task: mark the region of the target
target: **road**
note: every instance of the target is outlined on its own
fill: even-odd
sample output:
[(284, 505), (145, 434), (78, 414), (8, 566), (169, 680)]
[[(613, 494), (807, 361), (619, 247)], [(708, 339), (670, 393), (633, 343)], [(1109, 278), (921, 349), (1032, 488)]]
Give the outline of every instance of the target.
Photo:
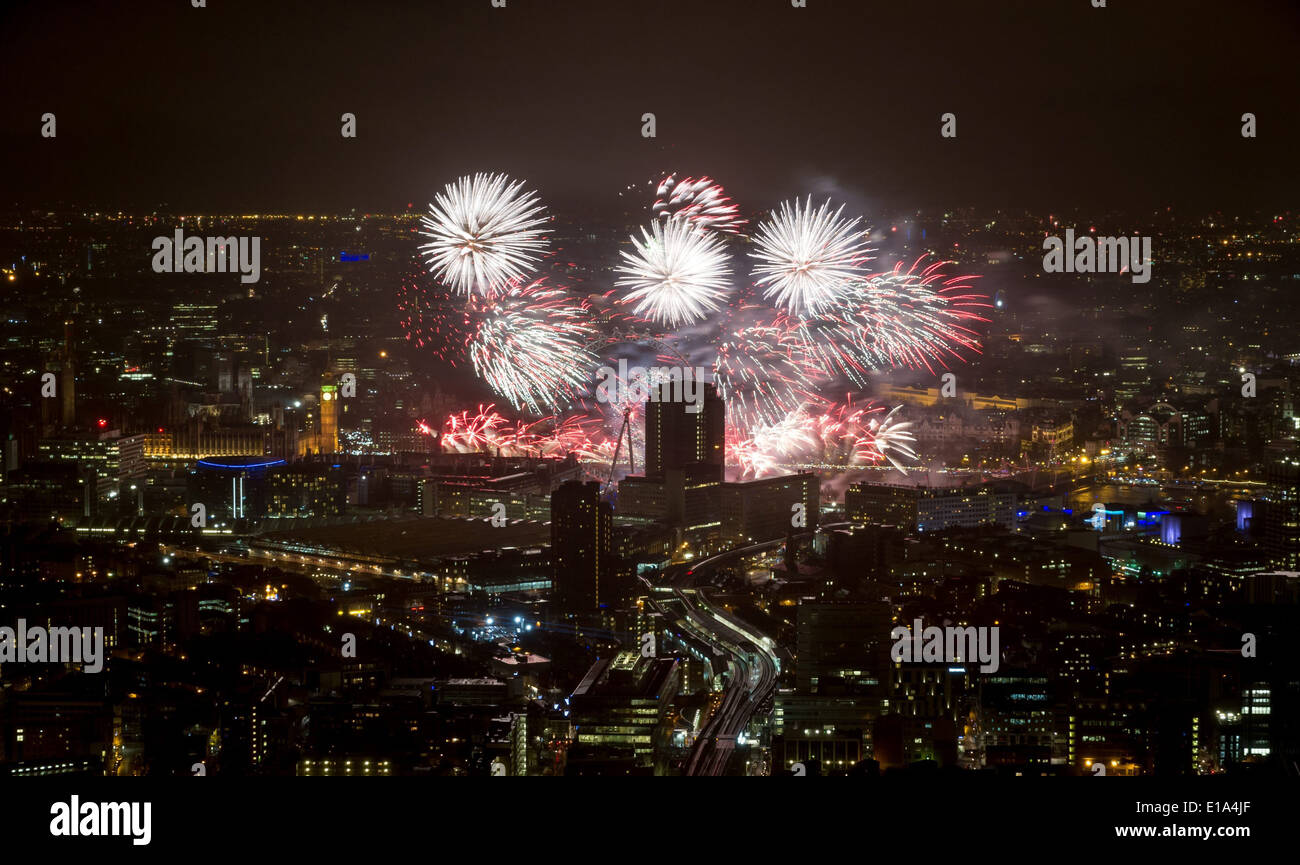
[[(661, 584), (659, 596), (652, 592), (651, 601), (669, 621), (712, 646), (715, 652), (727, 655), (727, 682), (721, 703), (705, 723), (687, 760), (685, 773), (689, 775), (720, 775), (725, 772), (741, 735), (758, 709), (769, 704), (776, 687), (779, 664), (770, 640), (711, 601), (708, 589), (700, 587), (721, 562), (779, 547), (785, 540), (779, 539), (729, 551), (686, 565), (674, 566)], [(663, 588), (670, 591), (670, 597), (663, 597)]]
[(341, 579), (358, 574), (408, 580), (426, 578), (432, 578), (432, 574), (421, 573), (413, 570), (401, 570), (390, 564), (386, 566), (373, 561), (374, 557), (342, 554), (327, 556), (269, 549), (259, 547), (243, 548), (204, 549), (191, 544), (159, 543), (160, 552), (164, 555), (176, 557), (203, 558), (233, 564), (252, 564), (278, 568), (312, 577), (321, 572), (337, 573)]

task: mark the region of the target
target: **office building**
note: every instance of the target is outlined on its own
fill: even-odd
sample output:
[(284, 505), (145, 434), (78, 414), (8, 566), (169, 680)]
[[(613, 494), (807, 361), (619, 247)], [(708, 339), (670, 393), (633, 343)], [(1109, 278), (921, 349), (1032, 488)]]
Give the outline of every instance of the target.
[(75, 463), (82, 471), (93, 471), (95, 478), (95, 494), (100, 500), (119, 495), (123, 486), (143, 479), (145, 475), (145, 435), (122, 435), (118, 430), (106, 430), (95, 434), (76, 434), (72, 433), (44, 438), (39, 442), (38, 453), (43, 461)]
[(881, 602), (805, 602), (799, 605), (797, 615), (796, 683), (800, 693), (811, 694), (831, 692), (845, 693), (878, 693), (886, 682), (889, 665), (891, 614), (888, 604)]
[(203, 503), (208, 520), (261, 520), (270, 517), (305, 517), (336, 516), (345, 512), (347, 496), (346, 481), (341, 467), (328, 464), (301, 462), (287, 465), (284, 461), (260, 457), (224, 457), (199, 460), (191, 477), (188, 493), (191, 504)]
[(584, 763), (605, 769), (611, 764), (624, 764), (630, 769), (646, 769), (655, 763), (655, 754), (669, 742), (672, 728), (670, 702), (677, 692), (680, 674), (677, 660), (669, 658), (646, 658), (636, 651), (625, 651), (597, 661), (589, 670), (570, 697), (571, 719), (575, 734), (575, 745), (569, 756), (570, 773), (582, 773)]
[(560, 485), (551, 496), (551, 542), (555, 599), (564, 613), (591, 613), (610, 603), (613, 571), (611, 563), (612, 508), (600, 498), (600, 483), (569, 481)]
[(1011, 492), (999, 492), (989, 486), (945, 489), (938, 489), (859, 483), (850, 487), (845, 493), (845, 507), (848, 518), (854, 522), (896, 525), (907, 531), (939, 531), (951, 528), (969, 528), (987, 525), (997, 525), (1012, 531), (1016, 526), (1016, 494)]
[(690, 405), (683, 400), (671, 401), (672, 390), (667, 383), (658, 386), (655, 398), (647, 402), (645, 421), (646, 474), (640, 477), (630, 476), (619, 483), (619, 515), (689, 529), (697, 529), (717, 525), (721, 505), (720, 494), (725, 468), (725, 409), (714, 385), (702, 384), (700, 400)]
[(670, 383), (660, 383), (650, 401), (645, 406), (645, 477), (662, 478), (669, 470), (682, 469), (693, 477), (722, 481), (725, 456), (725, 406), (713, 384), (700, 384), (701, 397), (696, 403), (688, 403), (683, 399), (673, 400), (680, 393), (674, 393)]
[(806, 472), (737, 483), (722, 483), (721, 488), (721, 526), (723, 539), (734, 542), (756, 542), (781, 538), (792, 532), (810, 531), (816, 528), (820, 488), (816, 475)]
[(1268, 465), (1266, 471), (1266, 491), (1262, 501), (1257, 502), (1262, 528), (1263, 545), (1272, 567), (1285, 571), (1300, 571), (1300, 453), (1293, 452), (1274, 458)]

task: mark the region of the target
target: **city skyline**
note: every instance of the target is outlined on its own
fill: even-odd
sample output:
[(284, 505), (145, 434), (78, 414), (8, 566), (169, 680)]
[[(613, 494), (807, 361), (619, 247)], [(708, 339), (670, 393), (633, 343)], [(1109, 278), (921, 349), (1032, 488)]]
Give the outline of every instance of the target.
[[(38, 838), (104, 834), (168, 850), (212, 833), (248, 845), (244, 824), (269, 825), (271, 853), (375, 835), (425, 826), (483, 847), (513, 816), (550, 826), (520, 836), (615, 851), (585, 825), (672, 814), (712, 836), (817, 823), (820, 837), (879, 847), (923, 837), (964, 853), (972, 828), (1085, 843), (1129, 836), (1267, 838), (1284, 820), (1300, 765), (1300, 390), (1300, 220), (1293, 52), (1300, 9), (1281, 0), (873, 3), (847, 0), (386, 0), (374, 3), (223, 0), (10, 4), (0, 16), (5, 183), (0, 192), (0, 779), (28, 779), (3, 820)], [(581, 790), (531, 803), (506, 781), (461, 798), (477, 777), (734, 777), (774, 795), (735, 807), (688, 799), (593, 820)], [(825, 786), (799, 777), (847, 779), (867, 820), (838, 826)], [(383, 789), (350, 800), (289, 778), (369, 776)], [(957, 821), (923, 803), (972, 790)], [(343, 805), (346, 831), (312, 828)]]

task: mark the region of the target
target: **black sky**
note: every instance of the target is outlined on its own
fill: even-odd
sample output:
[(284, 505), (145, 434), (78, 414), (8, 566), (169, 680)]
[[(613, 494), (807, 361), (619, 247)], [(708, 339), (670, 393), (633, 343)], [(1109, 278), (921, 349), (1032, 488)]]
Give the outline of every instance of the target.
[[(714, 176), (744, 203), (765, 207), (791, 194), (838, 189), (895, 208), (966, 205), (1128, 209), (1167, 204), (1238, 211), (1296, 206), (1300, 144), (1300, 4), (1289, 0), (1112, 0), (1101, 10), (1084, 0), (897, 2), (812, 0), (801, 10), (784, 0), (513, 0), (502, 10), (487, 0), (212, 0), (201, 10), (186, 1), (58, 2), (8, 3), (0, 17), (3, 166), (0, 204), (39, 207), (65, 202), (120, 208), (386, 210), (427, 203), (433, 190), (461, 173), (494, 169), (527, 178), (549, 204), (612, 203), (617, 189), (662, 169)], [(940, 139), (940, 114), (958, 114), (958, 139)], [(1258, 115), (1259, 138), (1240, 138), (1240, 115)], [(641, 114), (657, 114), (658, 139), (640, 138)], [(339, 136), (341, 113), (358, 115), (357, 139)], [(40, 116), (57, 114), (58, 138), (40, 138)]]

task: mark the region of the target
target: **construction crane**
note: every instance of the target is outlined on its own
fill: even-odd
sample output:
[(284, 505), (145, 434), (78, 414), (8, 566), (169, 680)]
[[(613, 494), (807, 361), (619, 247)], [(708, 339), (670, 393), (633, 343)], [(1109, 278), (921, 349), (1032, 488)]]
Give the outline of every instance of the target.
[(634, 453), (630, 420), (632, 406), (628, 405), (624, 408), (621, 428), (619, 432), (615, 451), (612, 458), (609, 476), (606, 486), (607, 490), (613, 486), (614, 476), (622, 447), (625, 433), (626, 433), (629, 456), (629, 473), (635, 473)]

